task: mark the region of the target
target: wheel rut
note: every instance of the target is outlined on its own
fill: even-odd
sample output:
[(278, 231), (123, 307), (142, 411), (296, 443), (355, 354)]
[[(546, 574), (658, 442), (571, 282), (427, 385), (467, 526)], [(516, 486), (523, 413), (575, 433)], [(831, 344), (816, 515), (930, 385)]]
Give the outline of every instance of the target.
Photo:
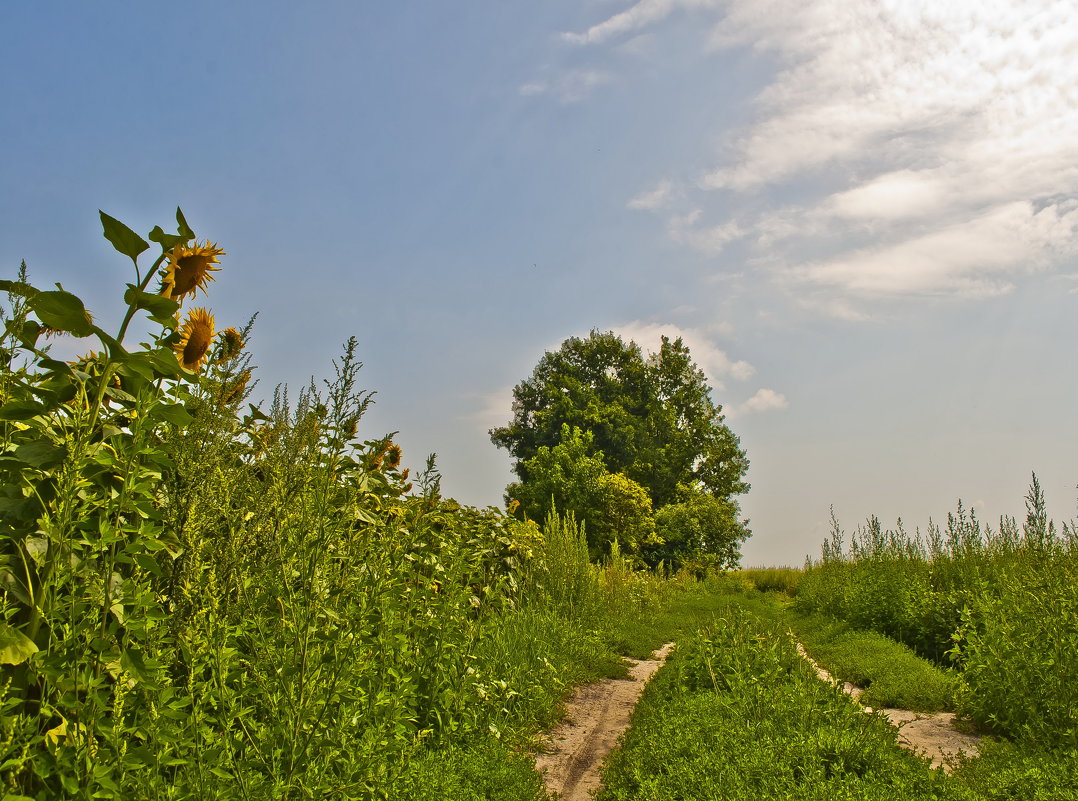
[(603, 761), (616, 745), (621, 734), (628, 728), (631, 714), (646, 683), (665, 661), (675, 644), (669, 643), (653, 653), (650, 660), (630, 660), (629, 679), (608, 679), (578, 688), (568, 701), (566, 717), (546, 737), (544, 751), (536, 756), (536, 767), (543, 776), (547, 791), (565, 801), (586, 801), (601, 787), (600, 772)]

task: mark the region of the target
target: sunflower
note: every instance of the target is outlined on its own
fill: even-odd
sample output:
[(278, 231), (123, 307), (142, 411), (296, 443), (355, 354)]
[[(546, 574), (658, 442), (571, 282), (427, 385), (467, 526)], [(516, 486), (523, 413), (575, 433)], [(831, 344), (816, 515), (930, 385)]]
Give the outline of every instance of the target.
[(179, 331), (180, 339), (174, 346), (178, 360), (185, 369), (197, 371), (206, 357), (214, 336), (214, 317), (204, 308), (194, 308), (188, 315)]
[(395, 469), (399, 466), (402, 456), (402, 450), (400, 446), (394, 443), (388, 446), (385, 455), (385, 463), (388, 468)]
[(229, 327), (220, 333), (220, 340), (214, 363), (225, 363), (236, 357), (242, 350), (246, 344), (240, 332), (235, 327)]
[(181, 243), (176, 244), (169, 256), (159, 293), (174, 300), (181, 300), (188, 295), (194, 295), (199, 288), (205, 293), (208, 282), (216, 279), (210, 273), (221, 269), (215, 266), (217, 257), (226, 253), (216, 245), (207, 240), (202, 246), (197, 241), (191, 246)]

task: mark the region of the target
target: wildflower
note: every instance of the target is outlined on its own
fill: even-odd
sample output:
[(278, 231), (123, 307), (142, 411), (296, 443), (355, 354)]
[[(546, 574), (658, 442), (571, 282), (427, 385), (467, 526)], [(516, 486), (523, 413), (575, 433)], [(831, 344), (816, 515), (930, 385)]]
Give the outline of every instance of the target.
[(197, 371), (205, 359), (214, 335), (214, 317), (204, 308), (196, 308), (190, 312), (179, 331), (180, 339), (174, 346), (178, 360), (185, 369)]
[(194, 295), (199, 288), (205, 293), (208, 282), (216, 279), (210, 273), (221, 269), (214, 266), (217, 262), (217, 257), (226, 253), (208, 240), (201, 246), (196, 242), (189, 246), (183, 243), (176, 244), (169, 256), (161, 287), (160, 294), (175, 300), (181, 300), (189, 294)]

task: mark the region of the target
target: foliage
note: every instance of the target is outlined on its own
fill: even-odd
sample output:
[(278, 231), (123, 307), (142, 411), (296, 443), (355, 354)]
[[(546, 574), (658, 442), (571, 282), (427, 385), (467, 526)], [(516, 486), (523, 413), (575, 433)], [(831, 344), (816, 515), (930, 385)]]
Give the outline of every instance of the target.
[[(594, 438), (592, 434), (564, 425), (561, 438), (554, 446), (544, 446), (528, 461), (529, 481), (510, 484), (506, 491), (507, 499), (518, 502), (521, 514), (532, 520), (544, 520), (557, 510), (570, 511), (592, 537), (604, 528), (601, 505), (601, 481), (608, 474), (601, 455), (591, 453)], [(590, 540), (592, 549), (598, 552), (598, 541)]]
[(621, 748), (612, 755), (604, 774), (605, 790), (598, 796), (601, 801), (620, 799), (684, 799), (834, 798), (959, 799), (972, 797), (896, 744), (894, 730), (880, 717), (863, 714), (838, 690), (817, 680), (813, 671), (797, 655), (788, 637), (735, 606), (710, 620), (697, 634), (682, 639), (669, 662), (646, 687)]
[(675, 570), (690, 563), (701, 562), (708, 569), (727, 569), (735, 567), (741, 559), (740, 545), (750, 534), (746, 521), (738, 521), (738, 504), (702, 492), (695, 488), (681, 486), (677, 501), (660, 508), (654, 517), (659, 542), (647, 548), (647, 560), (653, 564), (663, 561)]
[(1078, 742), (1078, 537), (1072, 524), (1058, 529), (1048, 521), (1043, 493), (1035, 477), (1026, 499), (1027, 515), (1022, 527), (1013, 518), (1003, 518), (995, 531), (960, 504), (942, 530), (930, 523), (926, 536), (907, 534), (900, 522), (896, 530), (885, 531), (875, 517), (854, 534), (848, 554), (843, 547), (843, 535), (836, 521), (822, 561), (808, 568), (799, 581), (796, 605), (804, 613), (818, 612), (836, 617), (854, 627), (879, 632), (908, 645), (921, 655), (959, 670), (958, 709), (980, 725), (1009, 738), (1039, 747), (1075, 748)]
[(692, 361), (684, 342), (664, 337), (659, 352), (645, 356), (634, 342), (626, 343), (614, 333), (593, 331), (587, 339), (568, 338), (558, 351), (548, 352), (541, 358), (531, 377), (514, 387), (513, 421), (490, 432), (493, 443), (508, 450), (516, 461), (515, 470), (525, 486), (533, 478), (530, 462), (543, 447), (553, 448), (561, 442), (565, 424), (589, 433), (588, 454), (601, 456), (609, 473), (621, 473), (646, 488), (656, 509), (672, 501), (680, 484), (697, 484), (714, 496), (726, 499), (749, 489), (742, 479), (749, 463), (736, 437), (724, 423), (720, 407), (713, 403), (704, 375)]
[[(360, 423), (372, 395), (359, 389), (355, 342), (346, 345), (332, 379), (290, 396), (279, 388), (268, 407), (245, 405), (254, 369), (242, 348), (252, 326), (208, 337), (212, 314), (200, 308), (192, 326), (177, 317), (185, 297), (206, 289), (222, 249), (196, 241), (180, 213), (177, 234), (149, 233), (162, 252), (147, 270), (138, 261), (150, 244), (108, 215), (101, 215), (106, 238), (133, 263), (137, 281), (127, 287), (124, 319), (110, 335), (68, 291), (40, 291), (21, 275), (0, 285), (9, 295), (0, 344), (0, 672), (0, 785), (9, 798), (258, 799), (382, 797), (413, 761), (468, 740), (481, 754), (501, 754), (489, 739), (522, 740), (553, 719), (559, 699), (573, 682), (621, 672), (603, 622), (565, 624), (563, 604), (548, 603), (536, 585), (544, 542), (536, 525), (443, 499), (433, 459), (412, 484), (392, 436), (359, 437)], [(102, 351), (68, 362), (50, 356), (47, 335), (97, 339)], [(601, 579), (587, 565), (578, 588), (590, 621), (603, 621)], [(146, 317), (147, 343), (131, 348), (124, 335), (138, 315)]]

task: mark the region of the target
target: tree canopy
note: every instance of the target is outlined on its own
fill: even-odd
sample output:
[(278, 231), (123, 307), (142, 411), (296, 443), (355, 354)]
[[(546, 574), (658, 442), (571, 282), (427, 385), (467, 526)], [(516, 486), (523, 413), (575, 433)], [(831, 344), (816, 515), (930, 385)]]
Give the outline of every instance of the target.
[[(513, 418), (507, 425), (490, 431), (492, 441), (512, 454), (518, 481), (507, 488), (507, 496), (520, 501), (526, 514), (541, 519), (553, 502), (603, 531), (602, 539), (622, 537), (642, 543), (654, 536), (652, 510), (686, 501), (687, 493), (704, 495), (722, 502), (736, 524), (735, 496), (749, 490), (743, 479), (748, 466), (748, 458), (711, 397), (711, 389), (682, 340), (663, 337), (658, 352), (645, 355), (636, 342), (626, 342), (612, 332), (592, 331), (588, 338), (569, 337), (557, 351), (545, 352), (530, 377), (514, 387)], [(706, 537), (690, 537), (684, 544), (709, 551), (718, 546)], [(645, 511), (639, 488), (646, 492), (651, 507)], [(588, 533), (593, 548), (600, 543)], [(748, 534), (741, 525), (739, 540)], [(618, 532), (625, 525), (633, 531)]]
[(712, 401), (705, 375), (692, 360), (683, 340), (664, 337), (659, 351), (645, 357), (639, 346), (610, 332), (592, 331), (588, 338), (569, 337), (557, 351), (545, 353), (529, 378), (514, 387), (513, 421), (489, 432), (495, 445), (507, 449), (516, 461), (513, 469), (524, 483), (529, 479), (526, 463), (544, 446), (553, 447), (561, 441), (563, 424), (591, 434), (590, 454), (602, 452), (605, 465), (611, 473), (623, 473), (647, 489), (656, 508), (674, 501), (679, 485), (697, 486), (715, 497), (728, 499), (749, 489), (743, 478), (749, 463), (738, 439), (726, 425), (720, 407)]

